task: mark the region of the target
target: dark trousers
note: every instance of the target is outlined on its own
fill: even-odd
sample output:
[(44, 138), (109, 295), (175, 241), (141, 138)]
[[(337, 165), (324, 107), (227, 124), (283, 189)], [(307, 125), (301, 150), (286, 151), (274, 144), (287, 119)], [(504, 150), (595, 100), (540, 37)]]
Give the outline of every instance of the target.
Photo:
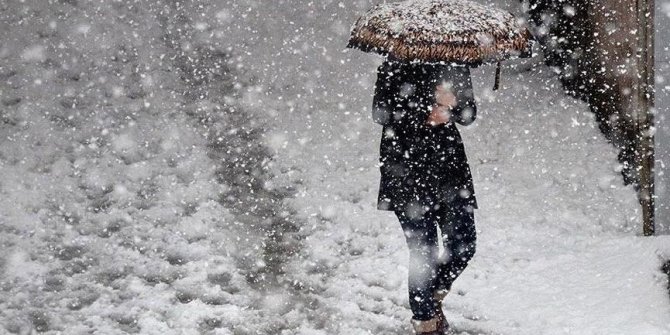
[[(416, 320), (428, 320), (435, 316), (436, 307), (440, 302), (434, 301), (433, 294), (435, 290), (442, 289), (450, 290), (453, 282), (462, 272), (475, 253), (476, 233), (473, 208), (466, 204), (454, 204), (422, 213), (395, 210), (405, 235), (407, 244), (409, 248), (409, 278), (408, 282), (410, 306)], [(440, 258), (438, 243), (438, 226), (442, 234), (444, 253)]]

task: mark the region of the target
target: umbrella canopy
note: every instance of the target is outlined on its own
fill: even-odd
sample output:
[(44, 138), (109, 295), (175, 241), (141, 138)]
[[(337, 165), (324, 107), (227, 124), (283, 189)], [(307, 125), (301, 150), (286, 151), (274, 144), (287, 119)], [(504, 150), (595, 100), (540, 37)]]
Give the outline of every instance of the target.
[(532, 44), (531, 35), (527, 28), (510, 13), (506, 11), (464, 0), (408, 0), (406, 1), (380, 4), (374, 7), (357, 20), (352, 30), (348, 47), (389, 55), (404, 61), (451, 62), (469, 65), (476, 65), (487, 62), (497, 62), (512, 57), (529, 57)]

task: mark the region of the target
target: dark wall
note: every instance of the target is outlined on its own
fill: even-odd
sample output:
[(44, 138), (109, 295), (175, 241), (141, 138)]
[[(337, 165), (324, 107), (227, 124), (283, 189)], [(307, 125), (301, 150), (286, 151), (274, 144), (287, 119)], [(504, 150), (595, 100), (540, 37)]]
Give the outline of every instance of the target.
[(619, 149), (619, 159), (623, 167), (622, 173), (626, 184), (637, 184), (638, 178), (635, 168), (635, 148), (638, 140), (636, 126), (634, 119), (635, 66), (634, 51), (636, 47), (634, 29), (636, 29), (635, 2), (630, 0), (529, 0), (524, 2), (535, 35), (542, 45), (546, 64), (558, 68), (565, 91), (587, 102), (597, 118), (600, 129), (609, 141)]

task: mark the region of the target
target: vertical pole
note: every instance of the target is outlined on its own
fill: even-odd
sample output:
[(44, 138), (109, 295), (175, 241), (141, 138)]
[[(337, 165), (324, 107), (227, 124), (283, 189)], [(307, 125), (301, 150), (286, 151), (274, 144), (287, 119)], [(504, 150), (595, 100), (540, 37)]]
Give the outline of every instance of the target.
[(654, 102), (654, 0), (636, 0), (638, 24), (637, 55), (638, 80), (637, 89), (638, 108), (636, 118), (639, 141), (637, 151), (637, 156), (639, 176), (639, 200), (642, 208), (643, 220), (643, 235), (648, 236), (654, 235), (655, 231), (654, 176), (654, 136), (653, 132), (654, 122), (653, 108)]
[(501, 62), (497, 62), (497, 64), (495, 74), (495, 78), (493, 90), (495, 91), (499, 89), (500, 78), (501, 74)]

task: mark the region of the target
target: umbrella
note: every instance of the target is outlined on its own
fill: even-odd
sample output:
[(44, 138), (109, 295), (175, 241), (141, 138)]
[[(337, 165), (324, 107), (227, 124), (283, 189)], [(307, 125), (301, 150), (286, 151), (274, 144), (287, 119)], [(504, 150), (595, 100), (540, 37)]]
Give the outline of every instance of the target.
[(465, 0), (406, 0), (406, 1), (380, 4), (372, 8), (357, 20), (353, 27), (348, 47), (368, 52), (372, 51), (404, 61), (443, 62), (474, 66), (484, 63), (498, 62), (498, 68), (496, 72), (496, 88), (499, 78), (499, 62), (512, 57), (530, 57), (532, 43), (530, 31), (509, 12), (492, 7)]

